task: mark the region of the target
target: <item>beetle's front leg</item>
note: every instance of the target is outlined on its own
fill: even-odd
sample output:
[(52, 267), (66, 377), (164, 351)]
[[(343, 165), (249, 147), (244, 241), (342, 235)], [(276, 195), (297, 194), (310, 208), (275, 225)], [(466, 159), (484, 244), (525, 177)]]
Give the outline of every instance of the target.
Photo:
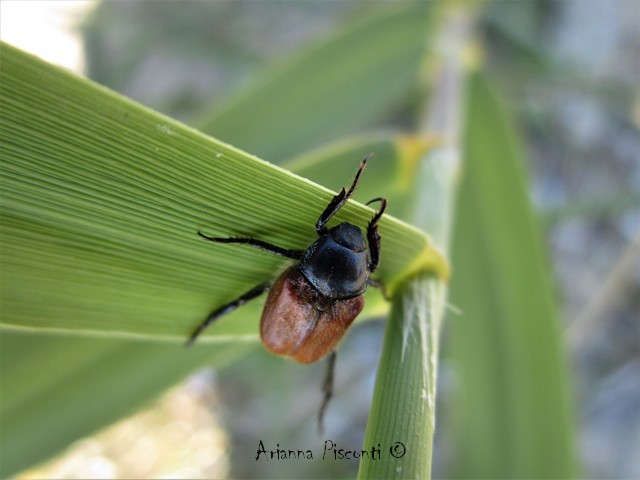
[(320, 216), (315, 227), (318, 235), (324, 235), (327, 231), (326, 223), (332, 218), (347, 201), (354, 192), (359, 180), (361, 174), (366, 165), (367, 161), (374, 153), (369, 153), (364, 158), (348, 191), (343, 188), (338, 195), (334, 196), (331, 201)]
[(381, 206), (369, 223), (367, 230), (367, 237), (370, 255), (369, 272), (372, 273), (376, 270), (379, 264), (380, 254), (380, 237), (377, 230), (378, 222), (386, 208), (387, 200), (383, 198), (376, 198), (366, 203), (368, 205), (377, 201), (381, 202)]

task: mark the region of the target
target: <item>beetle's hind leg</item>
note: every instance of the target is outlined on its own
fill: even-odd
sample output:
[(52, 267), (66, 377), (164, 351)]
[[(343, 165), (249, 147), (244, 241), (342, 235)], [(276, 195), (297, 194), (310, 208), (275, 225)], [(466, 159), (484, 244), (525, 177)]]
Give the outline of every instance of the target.
[(377, 230), (378, 222), (386, 208), (387, 200), (383, 198), (375, 198), (366, 203), (368, 205), (374, 202), (380, 202), (381, 206), (369, 223), (367, 230), (367, 237), (370, 253), (369, 272), (372, 273), (377, 269), (380, 257), (380, 237)]
[(339, 210), (347, 201), (354, 192), (359, 180), (361, 174), (366, 165), (367, 161), (374, 153), (369, 153), (364, 158), (357, 172), (353, 182), (348, 191), (343, 188), (338, 195), (334, 196), (331, 201), (320, 216), (315, 227), (318, 235), (324, 235), (327, 231), (326, 224)]
[(197, 231), (199, 236), (207, 240), (217, 243), (233, 243), (246, 244), (258, 249), (281, 256), (297, 260), (301, 259), (305, 251), (303, 250), (286, 249), (261, 240), (245, 237), (232, 237), (224, 238), (207, 236), (200, 231)]
[(220, 317), (233, 311), (250, 300), (259, 296), (270, 288), (271, 284), (270, 282), (265, 282), (253, 288), (235, 300), (224, 305), (215, 310), (196, 328), (186, 343), (186, 346), (191, 346), (204, 329), (206, 329), (209, 325)]
[(333, 395), (334, 375), (335, 370), (336, 350), (332, 350), (327, 358), (326, 370), (322, 388), (323, 394), (323, 399), (319, 411), (317, 421), (318, 419), (318, 429), (321, 436), (324, 432), (324, 416), (328, 405)]

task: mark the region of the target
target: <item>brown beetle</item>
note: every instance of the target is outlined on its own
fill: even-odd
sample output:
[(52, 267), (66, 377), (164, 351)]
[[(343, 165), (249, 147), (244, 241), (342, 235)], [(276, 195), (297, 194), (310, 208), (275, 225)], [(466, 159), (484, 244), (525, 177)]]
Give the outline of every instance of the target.
[(367, 203), (381, 202), (380, 210), (373, 216), (367, 227), (367, 244), (360, 228), (345, 221), (330, 229), (326, 225), (352, 195), (369, 156), (362, 161), (349, 191), (343, 189), (331, 201), (320, 216), (315, 227), (319, 238), (305, 250), (289, 250), (257, 239), (240, 237), (222, 238), (205, 236), (200, 230), (197, 234), (207, 240), (219, 243), (242, 243), (291, 259), (300, 260), (298, 264), (285, 270), (274, 283), (268, 282), (262, 283), (231, 302), (213, 311), (193, 333), (186, 344), (191, 344), (205, 328), (218, 318), (234, 310), (248, 301), (270, 290), (262, 313), (260, 330), (262, 342), (269, 351), (304, 364), (314, 362), (330, 353), (328, 368), (324, 385), (325, 396), (319, 418), (321, 424), (324, 409), (332, 394), (332, 382), (335, 359), (335, 346), (364, 306), (364, 294), (368, 285), (380, 287), (379, 283), (368, 277), (378, 268), (380, 252), (380, 237), (377, 231), (377, 225), (386, 207), (386, 199), (376, 198)]

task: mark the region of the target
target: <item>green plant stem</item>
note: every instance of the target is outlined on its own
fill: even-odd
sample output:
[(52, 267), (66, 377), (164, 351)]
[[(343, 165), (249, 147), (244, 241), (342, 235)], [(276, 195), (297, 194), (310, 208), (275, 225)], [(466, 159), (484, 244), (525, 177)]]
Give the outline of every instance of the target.
[(445, 289), (443, 282), (427, 274), (422, 274), (413, 278), (402, 286), (394, 296), (391, 315), (386, 327), (385, 340), (380, 365), (385, 368), (379, 371), (375, 389), (371, 418), (368, 425), (364, 446), (380, 448), (380, 460), (362, 458), (358, 478), (423, 478), (430, 470), (435, 420), (435, 387), (438, 350), (438, 336), (444, 307)]
[[(383, 451), (379, 463), (364, 458), (360, 465), (359, 478), (430, 478), (435, 418), (435, 403), (439, 334), (444, 314), (448, 287), (444, 279), (422, 274), (409, 279), (394, 297), (391, 317), (387, 327), (371, 413), (365, 439), (365, 447), (383, 441), (389, 443), (388, 450), (396, 442), (402, 442), (407, 451), (402, 458), (396, 458), (390, 450)], [(462, 50), (467, 45), (470, 29), (470, 17), (461, 11), (447, 18), (441, 35), (446, 48), (439, 56), (439, 66), (432, 91), (432, 102), (420, 123), (419, 132), (426, 137), (436, 135), (440, 140), (439, 147), (429, 151), (423, 159), (417, 172), (418, 194), (415, 225), (432, 233), (435, 245), (446, 253), (452, 221), (455, 188), (460, 166), (461, 110), (466, 69), (463, 60)]]

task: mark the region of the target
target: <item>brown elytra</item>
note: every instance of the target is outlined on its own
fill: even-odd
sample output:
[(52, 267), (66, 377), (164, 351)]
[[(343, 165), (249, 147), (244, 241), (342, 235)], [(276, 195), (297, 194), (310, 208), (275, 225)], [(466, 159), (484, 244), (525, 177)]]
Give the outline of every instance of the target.
[(310, 284), (297, 267), (291, 267), (280, 275), (270, 290), (264, 308), (261, 319), (261, 338), (267, 349), (275, 354), (287, 357), (305, 364), (317, 361), (332, 350), (364, 306), (364, 299), (362, 295), (350, 299), (334, 300), (323, 298)]

